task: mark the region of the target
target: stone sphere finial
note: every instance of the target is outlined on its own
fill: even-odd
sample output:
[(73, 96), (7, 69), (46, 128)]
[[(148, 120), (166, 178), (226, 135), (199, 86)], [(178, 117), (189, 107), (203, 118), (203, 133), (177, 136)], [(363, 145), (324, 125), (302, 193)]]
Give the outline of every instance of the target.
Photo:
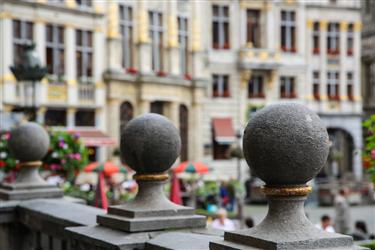
[(139, 174), (163, 173), (170, 168), (180, 154), (181, 146), (181, 140), (177, 129), (167, 118), (161, 115), (150, 113), (142, 115), (130, 121), (122, 132), (121, 137), (121, 156), (122, 162), (126, 164)]
[(286, 104), (279, 104), (267, 106), (255, 114), (246, 127), (243, 141), (244, 155), (248, 164), (258, 177), (265, 181), (268, 186), (293, 185), (300, 185), (305, 184), (317, 174), (326, 162), (329, 149), (329, 138), (326, 128), (318, 116), (306, 107), (300, 104), (292, 103)]
[(50, 142), (49, 136), (47, 132), (43, 127), (36, 123), (28, 122), (10, 131), (10, 138), (8, 143), (11, 154), (17, 159), (22, 162), (40, 161), (43, 157), (47, 154)]

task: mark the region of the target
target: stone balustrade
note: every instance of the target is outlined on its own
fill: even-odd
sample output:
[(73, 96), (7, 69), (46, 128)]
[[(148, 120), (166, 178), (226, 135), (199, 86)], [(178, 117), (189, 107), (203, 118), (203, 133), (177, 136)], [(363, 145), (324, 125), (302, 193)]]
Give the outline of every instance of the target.
[(109, 207), (108, 212), (81, 204), (79, 200), (63, 197), (61, 190), (46, 184), (38, 174), (37, 167), (48, 146), (48, 139), (39, 125), (30, 123), (21, 126), (11, 132), (11, 150), (14, 156), (20, 160), (22, 168), (15, 184), (0, 186), (1, 199), (0, 204), (0, 250), (41, 250), (54, 249), (58, 250), (127, 249), (281, 249), (362, 249), (355, 246), (351, 237), (322, 231), (315, 228), (305, 216), (303, 204), (311, 188), (306, 183), (316, 175), (325, 163), (328, 153), (328, 137), (327, 132), (318, 116), (300, 104), (280, 104), (266, 107), (257, 113), (251, 120), (245, 130), (243, 144), (245, 158), (252, 169), (266, 183), (263, 190), (269, 201), (269, 212), (263, 222), (253, 228), (231, 232), (222, 232), (206, 228), (204, 216), (194, 215), (194, 209), (173, 204), (164, 196), (163, 187), (168, 178), (167, 171), (179, 156), (181, 144), (177, 129), (165, 117), (154, 114), (147, 114), (131, 120), (123, 132), (121, 139), (121, 160), (136, 171), (135, 179), (139, 186), (139, 192), (134, 200), (123, 205)]

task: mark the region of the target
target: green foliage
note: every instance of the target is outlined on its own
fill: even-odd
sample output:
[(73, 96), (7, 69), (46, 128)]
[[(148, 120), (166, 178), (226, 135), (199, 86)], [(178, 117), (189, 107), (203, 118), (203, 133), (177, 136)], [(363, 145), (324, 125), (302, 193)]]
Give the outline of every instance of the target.
[[(44, 169), (50, 170), (64, 176), (70, 180), (74, 179), (75, 175), (88, 163), (88, 151), (81, 141), (78, 134), (73, 135), (62, 131), (49, 131), (50, 139), (50, 146), (47, 155), (42, 160)], [(10, 138), (10, 132), (4, 132), (0, 138), (0, 167), (6, 172), (17, 169), (17, 160), (9, 153), (8, 142)]]
[(372, 243), (369, 243), (361, 245), (363, 247), (369, 248), (371, 250), (375, 250), (375, 242), (370, 242)]
[(10, 133), (8, 132), (4, 132), (4, 133), (0, 135), (0, 168), (3, 168), (4, 171), (7, 172), (15, 168), (16, 166), (16, 161), (11, 155), (8, 146), (8, 141), (10, 137)]
[(73, 135), (67, 132), (61, 131), (50, 131), (50, 146), (49, 150), (47, 154), (43, 159), (44, 167), (60, 174), (64, 175), (68, 180), (72, 181), (77, 173), (82, 170), (83, 167), (88, 164), (88, 150), (81, 141), (78, 133)]
[(375, 183), (375, 115), (373, 115), (363, 123), (363, 125), (366, 131), (365, 148), (363, 152), (363, 162), (364, 166), (368, 172), (371, 176), (372, 181)]

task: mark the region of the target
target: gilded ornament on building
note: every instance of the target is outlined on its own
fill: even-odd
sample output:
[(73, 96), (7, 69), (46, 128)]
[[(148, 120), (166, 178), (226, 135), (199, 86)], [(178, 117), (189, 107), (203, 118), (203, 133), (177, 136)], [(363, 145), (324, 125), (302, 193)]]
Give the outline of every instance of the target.
[(195, 18), (193, 21), (192, 32), (192, 50), (193, 52), (197, 52), (201, 50), (200, 35), (199, 23), (198, 22)]
[(177, 29), (176, 16), (174, 15), (170, 15), (168, 19), (168, 45), (170, 48), (174, 48), (178, 47), (178, 36)]
[(354, 31), (358, 32), (361, 31), (362, 27), (362, 22), (355, 22), (354, 25)]
[(54, 102), (54, 101), (61, 102), (66, 101), (67, 99), (67, 89), (66, 85), (55, 84), (51, 84), (49, 85), (48, 86), (48, 100)]
[(325, 20), (321, 20), (320, 23), (320, 29), (323, 30), (327, 30), (328, 22)]
[(118, 4), (114, 2), (113, 2), (109, 5), (108, 12), (108, 35), (107, 33), (108, 38), (118, 38), (120, 37), (119, 30), (119, 19), (118, 12), (119, 12), (118, 8)]
[(148, 18), (146, 10), (142, 9), (138, 11), (138, 43), (149, 43), (150, 41), (148, 31)]
[(341, 21), (340, 24), (340, 31), (347, 31), (348, 27), (348, 22), (346, 21)]

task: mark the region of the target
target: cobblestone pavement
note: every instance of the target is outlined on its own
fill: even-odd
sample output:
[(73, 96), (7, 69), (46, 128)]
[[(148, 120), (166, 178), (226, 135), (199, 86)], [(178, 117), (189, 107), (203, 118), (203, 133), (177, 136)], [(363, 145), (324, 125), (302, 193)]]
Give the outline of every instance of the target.
[[(353, 227), (356, 220), (362, 220), (366, 222), (368, 229), (371, 234), (375, 234), (375, 205), (367, 205), (363, 206), (351, 206), (351, 217)], [(310, 220), (315, 224), (319, 223), (321, 217), (324, 213), (334, 218), (334, 211), (333, 207), (326, 207), (306, 206), (305, 210)], [(257, 225), (259, 223), (263, 220), (267, 212), (267, 205), (246, 205), (244, 211), (245, 217), (251, 216)]]

